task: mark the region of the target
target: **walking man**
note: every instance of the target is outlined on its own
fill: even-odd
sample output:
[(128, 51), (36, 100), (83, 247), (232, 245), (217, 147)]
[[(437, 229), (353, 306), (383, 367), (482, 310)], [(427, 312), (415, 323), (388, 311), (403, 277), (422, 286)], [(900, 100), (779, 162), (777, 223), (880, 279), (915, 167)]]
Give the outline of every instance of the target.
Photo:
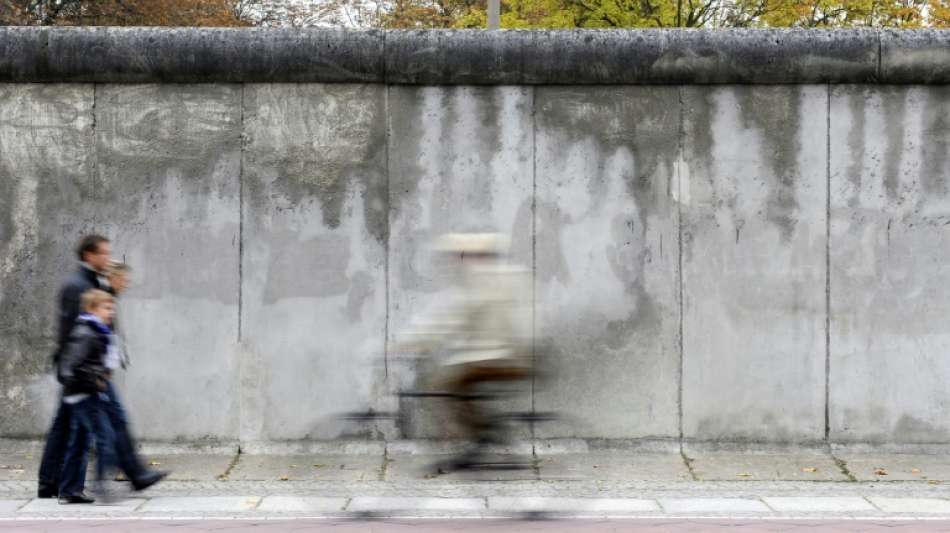
[[(111, 257), (111, 247), (108, 239), (100, 235), (88, 235), (81, 240), (76, 252), (79, 262), (78, 268), (66, 278), (61, 288), (59, 301), (57, 345), (53, 355), (54, 368), (58, 368), (61, 356), (80, 311), (81, 296), (90, 289), (102, 289), (107, 286), (102, 274), (109, 265)], [(70, 435), (71, 415), (71, 407), (60, 399), (58, 407), (46, 440), (38, 477), (39, 483), (38, 498), (57, 498), (61, 471)], [(86, 460), (83, 457), (81, 476), (85, 474)]]

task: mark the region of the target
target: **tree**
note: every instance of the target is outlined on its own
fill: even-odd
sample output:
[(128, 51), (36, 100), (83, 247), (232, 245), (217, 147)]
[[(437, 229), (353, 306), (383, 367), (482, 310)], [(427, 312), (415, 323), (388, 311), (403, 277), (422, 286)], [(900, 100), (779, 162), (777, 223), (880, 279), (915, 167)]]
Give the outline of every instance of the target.
[(0, 0), (0, 25), (23, 25), (28, 23), (30, 19), (29, 14), (26, 9), (26, 2), (14, 0)]
[(26, 16), (22, 24), (103, 26), (246, 26), (251, 24), (237, 16), (234, 0), (0, 0), (17, 6)]

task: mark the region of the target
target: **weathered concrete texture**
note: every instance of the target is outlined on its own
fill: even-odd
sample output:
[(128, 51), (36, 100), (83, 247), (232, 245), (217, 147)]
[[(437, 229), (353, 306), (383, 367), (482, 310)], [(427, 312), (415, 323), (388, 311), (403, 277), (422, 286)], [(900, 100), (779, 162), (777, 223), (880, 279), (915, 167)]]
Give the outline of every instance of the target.
[(386, 50), (386, 82), (401, 84), (443, 84), (452, 79), (454, 84), (489, 85), (517, 84), (523, 81), (523, 45), (528, 32), (515, 31), (427, 30), (385, 32)]
[(32, 480), (36, 478), (40, 460), (40, 456), (32, 454), (14, 453), (0, 453), (0, 481)]
[(247, 145), (244, 158), (241, 383), (239, 390), (242, 417), (241, 438), (245, 441), (374, 437), (375, 428), (344, 424), (335, 415), (373, 407), (383, 381), (387, 216), (384, 87), (355, 85), (248, 85), (245, 90), (245, 133)]
[(126, 334), (132, 365), (123, 376), (123, 397), (138, 436), (162, 440), (236, 437), (238, 414), (235, 395), (237, 371), (235, 356), (238, 320), (239, 194), (241, 91), (240, 86), (148, 85), (105, 85), (96, 88), (96, 229), (113, 239), (113, 255), (131, 264), (137, 284), (120, 300), (119, 329)]
[(538, 459), (539, 478), (546, 481), (559, 480), (645, 480), (649, 481), (668, 480), (684, 481), (693, 479), (680, 453), (587, 453), (585, 454), (563, 454), (544, 456)]
[(817, 441), (824, 437), (825, 378), (826, 126), (827, 88), (817, 86), (775, 87), (684, 88), (685, 114), (685, 163), (679, 167), (678, 196), (683, 214), (683, 405), (683, 433), (688, 440)]
[(439, 464), (451, 460), (454, 455), (415, 455), (393, 456), (387, 458), (383, 480), (391, 482), (403, 482), (412, 481), (420, 486), (448, 482), (460, 482), (475, 481), (479, 482), (502, 481), (508, 482), (519, 481), (533, 481), (537, 479), (537, 474), (533, 466), (533, 459), (530, 453), (519, 455), (501, 455), (487, 454), (483, 460), (507, 464), (508, 468), (489, 469), (491, 468), (462, 471), (453, 471), (443, 475), (438, 472)]
[(0, 431), (6, 436), (38, 435), (46, 431), (59, 395), (58, 386), (51, 373), (51, 356), (57, 335), (55, 320), (60, 278), (75, 267), (74, 245), (79, 236), (94, 227), (94, 195), (93, 87), (84, 85), (5, 85), (0, 85), (0, 390), (4, 399), (0, 404)]
[(536, 426), (538, 437), (577, 437), (626, 438), (677, 436), (678, 310), (677, 296), (678, 214), (670, 193), (677, 147), (679, 104), (677, 88), (620, 88), (540, 88), (536, 91), (537, 151), (536, 267), (538, 363), (552, 375), (537, 385), (535, 408), (540, 411), (555, 411), (565, 416), (565, 420)]
[[(199, 31), (189, 28), (148, 28), (88, 27), (43, 29), (40, 38), (45, 46), (37, 51), (36, 76), (66, 77), (74, 81), (119, 82), (159, 81), (164, 82), (302, 82), (306, 81), (341, 82), (380, 81), (383, 74), (383, 38), (381, 32), (291, 28), (271, 29), (205, 28)], [(26, 52), (36, 50), (26, 42), (21, 49)], [(21, 34), (14, 32), (18, 44), (26, 40)], [(29, 68), (33, 65), (17, 62), (15, 66)], [(13, 77), (22, 80), (26, 74)]]
[(917, 83), (948, 81), (946, 32), (800, 29), (662, 30), (653, 29), (518, 31), (431, 30), (415, 31), (355, 31), (308, 28), (43, 28), (0, 28), (0, 80), (22, 81), (169, 82), (362, 82), (406, 84), (569, 84), (784, 83), (856, 82)]
[(921, 29), (909, 32), (891, 30), (881, 32), (880, 37), (881, 45), (879, 82), (886, 83), (945, 84), (950, 82), (950, 32), (943, 30), (925, 30)]
[(778, 454), (774, 453), (757, 454), (753, 453), (733, 453), (723, 452), (699, 453), (686, 451), (691, 467), (696, 479), (704, 481), (747, 481), (762, 480), (771, 481), (775, 480), (792, 481), (848, 481), (848, 477), (840, 469), (832, 457), (825, 454), (803, 452)]
[(166, 479), (170, 481), (213, 481), (217, 480), (228, 471), (235, 459), (235, 455), (215, 454), (199, 454), (148, 455), (141, 458), (149, 468), (171, 472)]
[(845, 464), (848, 471), (858, 481), (920, 481), (943, 482), (950, 481), (950, 456), (942, 454), (847, 454), (838, 456)]
[[(446, 232), (495, 231), (511, 235), (510, 254), (513, 261), (530, 269), (531, 257), (533, 162), (531, 92), (524, 88), (423, 88), (391, 87), (389, 95), (390, 124), (389, 173), (390, 178), (389, 319), (390, 340), (396, 340), (414, 319), (445, 302), (457, 280), (453, 275), (461, 266), (457, 258), (440, 257), (430, 252), (434, 238)], [(391, 387), (439, 388), (437, 369), (430, 359), (416, 366), (392, 355), (388, 364)], [(406, 400), (412, 403), (412, 418), (403, 429), (410, 438), (445, 434), (448, 413), (426, 408), (435, 401)], [(530, 397), (519, 397), (512, 406), (520, 410), (530, 409)]]
[(950, 238), (946, 226), (950, 221), (950, 93), (943, 87), (896, 89), (872, 92), (862, 87), (835, 87), (831, 104), (831, 319), (830, 404), (831, 440), (839, 442), (870, 442), (935, 443), (950, 440), (950, 425), (946, 407), (950, 399), (950, 362), (946, 357), (950, 344), (945, 318), (950, 311)]
[[(524, 83), (561, 84), (575, 85), (596, 83), (622, 84), (731, 83), (815, 83), (829, 81), (872, 81), (877, 68), (877, 33), (865, 30), (764, 30), (738, 29), (707, 31), (701, 30), (651, 30), (630, 31), (601, 30), (565, 31), (531, 31), (523, 33)], [(458, 51), (448, 47), (445, 57), (458, 57)]]
[(237, 481), (248, 480), (275, 481), (375, 481), (381, 478), (384, 458), (379, 456), (334, 455), (278, 456), (261, 456), (241, 455), (227, 478)]

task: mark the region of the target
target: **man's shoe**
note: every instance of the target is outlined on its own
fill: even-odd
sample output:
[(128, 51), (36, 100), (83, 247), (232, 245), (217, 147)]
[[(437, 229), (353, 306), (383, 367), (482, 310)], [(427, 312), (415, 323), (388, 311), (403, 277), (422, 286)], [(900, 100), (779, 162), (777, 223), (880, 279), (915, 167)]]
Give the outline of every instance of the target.
[(60, 504), (88, 504), (92, 503), (96, 500), (82, 492), (76, 494), (60, 496), (58, 500)]
[(168, 476), (169, 472), (165, 471), (150, 471), (133, 481), (133, 489), (136, 491), (141, 491), (146, 489), (157, 483)]
[(46, 487), (41, 486), (37, 492), (37, 497), (41, 499), (45, 499), (56, 498), (58, 497), (58, 490), (52, 488)]

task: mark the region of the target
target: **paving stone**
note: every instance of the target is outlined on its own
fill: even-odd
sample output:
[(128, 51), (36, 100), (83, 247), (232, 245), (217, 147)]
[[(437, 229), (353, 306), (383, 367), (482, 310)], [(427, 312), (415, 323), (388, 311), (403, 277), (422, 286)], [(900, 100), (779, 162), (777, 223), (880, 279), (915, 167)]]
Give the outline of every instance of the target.
[(864, 498), (856, 497), (766, 497), (762, 500), (774, 510), (782, 512), (857, 512), (876, 511), (875, 507)]
[(437, 463), (449, 460), (451, 455), (403, 455), (398, 456), (390, 456), (385, 466), (385, 481), (405, 481), (412, 480), (420, 482), (431, 481), (439, 482), (454, 481), (533, 481), (537, 479), (537, 474), (533, 466), (534, 462), (531, 456), (518, 455), (492, 456), (485, 460), (509, 463), (515, 462), (525, 464), (528, 468), (514, 469), (480, 469), (450, 472), (446, 474), (437, 474), (434, 467)]
[(258, 511), (277, 512), (327, 512), (342, 511), (348, 502), (348, 498), (314, 497), (272, 496), (268, 496), (263, 499), (257, 509)]
[(661, 510), (656, 500), (617, 498), (573, 498), (551, 497), (488, 497), (488, 507), (492, 510), (512, 512), (551, 512), (604, 514), (613, 513), (621, 514), (630, 513), (659, 512)]
[(0, 500), (0, 515), (11, 515), (17, 510), (23, 506), (28, 503), (28, 500)]
[(36, 480), (39, 466), (39, 456), (29, 453), (0, 453), (0, 481)]
[(847, 481), (847, 476), (843, 473), (830, 456), (816, 453), (770, 453), (766, 454), (719, 452), (686, 452), (691, 459), (691, 466), (698, 479), (707, 481), (732, 480)]
[(212, 481), (216, 479), (227, 471), (235, 457), (234, 455), (220, 454), (173, 454), (169, 455), (155, 455), (141, 458), (143, 462), (149, 468), (170, 471), (169, 475), (166, 479), (170, 481)]
[(588, 454), (569, 454), (541, 456), (538, 462), (541, 480), (665, 480), (674, 481), (691, 480), (692, 478), (680, 454), (650, 453), (627, 454), (623, 453), (592, 453)]
[(374, 481), (380, 479), (383, 462), (382, 456), (343, 455), (312, 455), (284, 456), (240, 455), (237, 463), (228, 476), (229, 480), (263, 480), (312, 481)]
[(50, 515), (102, 515), (125, 514), (135, 511), (144, 504), (147, 500), (137, 498), (122, 500), (111, 505), (83, 504), (60, 505), (56, 499), (34, 499), (17, 511), (18, 515), (24, 513)]
[(262, 499), (258, 497), (243, 496), (245, 497), (162, 497), (154, 498), (145, 503), (139, 510), (143, 512), (185, 513), (192, 512), (238, 512), (254, 510)]
[(950, 515), (950, 500), (937, 498), (901, 498), (879, 497), (869, 497), (868, 499), (877, 507), (886, 512), (891, 513), (938, 514), (946, 514)]
[(759, 500), (738, 498), (671, 498), (659, 500), (661, 506), (668, 514), (704, 514), (755, 513), (771, 513), (770, 509)]
[(908, 481), (912, 480), (923, 481), (929, 480), (944, 481), (950, 481), (950, 455), (896, 454), (849, 454), (837, 456), (846, 463), (846, 467), (858, 481)]
[(401, 497), (354, 497), (345, 510), (359, 512), (386, 511), (484, 511), (486, 507), (485, 500), (481, 498), (423, 498)]

